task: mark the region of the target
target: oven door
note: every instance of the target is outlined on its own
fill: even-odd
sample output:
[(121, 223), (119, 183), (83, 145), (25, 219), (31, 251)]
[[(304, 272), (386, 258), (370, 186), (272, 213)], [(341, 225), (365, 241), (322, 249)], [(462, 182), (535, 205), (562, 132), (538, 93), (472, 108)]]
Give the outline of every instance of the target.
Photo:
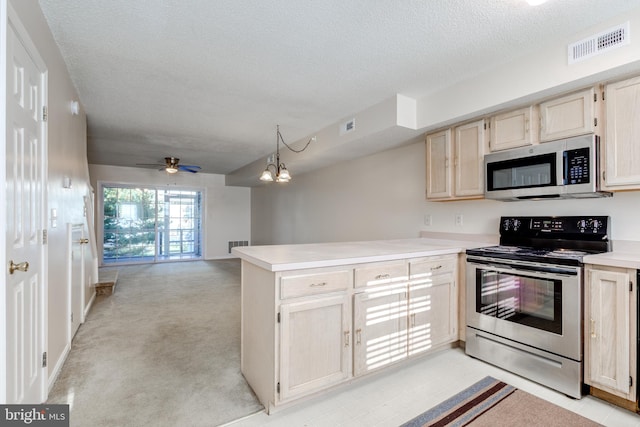
[(582, 314), (581, 267), (564, 266), (469, 256), (467, 260), (467, 326), (571, 359), (581, 361), (581, 320)]

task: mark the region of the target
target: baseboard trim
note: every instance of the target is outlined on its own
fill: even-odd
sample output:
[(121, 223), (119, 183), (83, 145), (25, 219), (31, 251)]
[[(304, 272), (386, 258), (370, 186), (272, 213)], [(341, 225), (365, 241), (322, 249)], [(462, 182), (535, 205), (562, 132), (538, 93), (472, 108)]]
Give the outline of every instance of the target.
[(56, 363), (52, 372), (48, 380), (48, 393), (50, 393), (56, 381), (69, 354), (71, 349), (71, 343), (67, 343), (60, 357)]
[(592, 386), (590, 388), (590, 394), (595, 397), (610, 403), (617, 406), (628, 410), (634, 412), (638, 412), (638, 402), (630, 401), (602, 390), (596, 388)]
[(92, 296), (89, 302), (84, 309), (83, 322), (83, 324), (96, 298), (97, 292), (96, 294), (95, 288), (92, 295)]

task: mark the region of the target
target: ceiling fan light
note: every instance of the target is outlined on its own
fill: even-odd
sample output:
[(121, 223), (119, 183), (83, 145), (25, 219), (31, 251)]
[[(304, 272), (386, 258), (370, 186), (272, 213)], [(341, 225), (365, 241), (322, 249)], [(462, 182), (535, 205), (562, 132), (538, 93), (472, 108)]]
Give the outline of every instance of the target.
[(259, 179), (260, 179), (261, 181), (270, 182), (274, 180), (271, 172), (269, 169), (265, 169), (262, 173)]
[(178, 172), (178, 168), (177, 167), (169, 166), (165, 169), (167, 173), (173, 174)]

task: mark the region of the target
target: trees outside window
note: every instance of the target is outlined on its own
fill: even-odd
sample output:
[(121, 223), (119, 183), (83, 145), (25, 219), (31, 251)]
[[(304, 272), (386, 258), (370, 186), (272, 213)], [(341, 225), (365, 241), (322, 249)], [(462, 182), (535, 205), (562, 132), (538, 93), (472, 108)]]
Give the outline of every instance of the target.
[(102, 186), (103, 203), (103, 264), (142, 262), (153, 262), (176, 259), (201, 259), (201, 232), (202, 228), (201, 209), (202, 196), (200, 191), (188, 190), (173, 190), (107, 185)]

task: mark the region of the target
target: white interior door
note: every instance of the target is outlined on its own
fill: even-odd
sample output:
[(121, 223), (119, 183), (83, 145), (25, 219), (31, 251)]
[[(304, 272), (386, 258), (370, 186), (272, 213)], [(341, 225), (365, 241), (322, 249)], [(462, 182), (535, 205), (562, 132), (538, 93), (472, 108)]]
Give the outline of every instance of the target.
[[(43, 354), (45, 346), (45, 302), (43, 270), (43, 229), (45, 150), (43, 137), (44, 131), (42, 118), (46, 87), (46, 73), (41, 71), (18, 35), (10, 20), (7, 34), (6, 181), (6, 261), (6, 339), (6, 403), (40, 403), (46, 398), (46, 371), (43, 367)], [(16, 265), (15, 269), (10, 267), (11, 263)]]

